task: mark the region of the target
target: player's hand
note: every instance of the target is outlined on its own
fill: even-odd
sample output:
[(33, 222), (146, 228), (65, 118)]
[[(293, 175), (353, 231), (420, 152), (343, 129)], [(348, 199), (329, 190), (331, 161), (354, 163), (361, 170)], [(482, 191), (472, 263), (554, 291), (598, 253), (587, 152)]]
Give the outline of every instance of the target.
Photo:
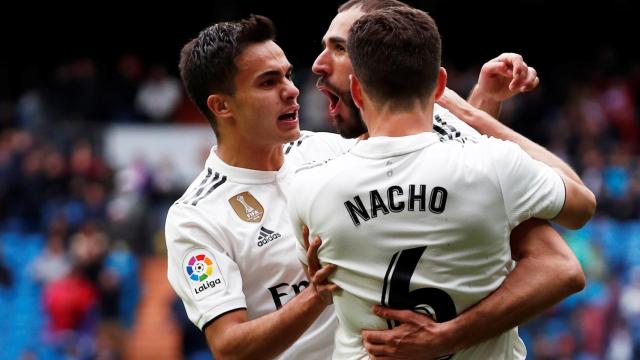
[(447, 351), (444, 345), (444, 338), (441, 334), (441, 324), (437, 323), (427, 316), (408, 310), (398, 310), (375, 305), (373, 310), (375, 314), (385, 319), (398, 321), (402, 324), (389, 330), (362, 330), (363, 343), (369, 354), (371, 359), (432, 359), (447, 355)]
[(521, 55), (513, 53), (504, 53), (499, 56), (491, 60), (484, 64), (481, 70), (477, 85), (474, 91), (479, 92), (484, 96), (497, 102), (501, 102), (510, 98), (517, 94), (530, 91), (534, 89), (538, 86), (540, 81), (537, 75), (537, 71), (533, 67), (529, 67), (524, 61)]
[(336, 269), (336, 265), (332, 264), (321, 266), (317, 252), (322, 242), (319, 236), (316, 236), (310, 244), (309, 239), (309, 229), (305, 224), (303, 227), (303, 238), (305, 247), (307, 251), (308, 276), (311, 282), (310, 286), (317, 294), (324, 304), (328, 305), (333, 303), (332, 294), (341, 290), (338, 286), (329, 281), (328, 278)]

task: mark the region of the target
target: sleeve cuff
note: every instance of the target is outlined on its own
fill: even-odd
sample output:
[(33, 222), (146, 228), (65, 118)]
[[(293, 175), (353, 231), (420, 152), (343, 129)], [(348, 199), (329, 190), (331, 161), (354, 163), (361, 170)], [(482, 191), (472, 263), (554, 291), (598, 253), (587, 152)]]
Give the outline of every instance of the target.
[(234, 310), (241, 309), (246, 309), (246, 302), (244, 298), (236, 298), (217, 305), (204, 312), (202, 316), (198, 320), (196, 325), (202, 332), (207, 324), (224, 314)]

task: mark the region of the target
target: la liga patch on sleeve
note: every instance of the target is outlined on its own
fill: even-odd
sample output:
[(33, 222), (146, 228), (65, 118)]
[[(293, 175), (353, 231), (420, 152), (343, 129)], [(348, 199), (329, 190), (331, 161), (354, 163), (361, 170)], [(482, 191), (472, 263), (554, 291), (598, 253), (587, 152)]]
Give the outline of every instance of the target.
[(182, 270), (192, 294), (196, 300), (200, 300), (206, 297), (217, 293), (226, 288), (226, 284), (216, 260), (212, 253), (204, 249), (192, 249), (186, 255), (183, 260)]

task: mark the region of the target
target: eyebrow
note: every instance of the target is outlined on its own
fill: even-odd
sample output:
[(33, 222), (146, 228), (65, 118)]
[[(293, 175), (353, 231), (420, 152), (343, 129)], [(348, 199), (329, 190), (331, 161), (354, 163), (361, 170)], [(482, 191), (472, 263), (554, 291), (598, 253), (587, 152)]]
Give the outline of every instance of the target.
[[(275, 76), (280, 76), (282, 75), (281, 71), (277, 70), (269, 70), (259, 74), (256, 78), (258, 79), (270, 77)], [(293, 65), (289, 65), (286, 72), (284, 73), (286, 74), (293, 71)]]
[[(333, 44), (344, 44), (346, 43), (346, 39), (342, 37), (334, 36), (327, 38), (327, 42)], [(326, 46), (325, 44), (325, 40), (323, 39), (321, 40), (321, 44), (324, 48)]]

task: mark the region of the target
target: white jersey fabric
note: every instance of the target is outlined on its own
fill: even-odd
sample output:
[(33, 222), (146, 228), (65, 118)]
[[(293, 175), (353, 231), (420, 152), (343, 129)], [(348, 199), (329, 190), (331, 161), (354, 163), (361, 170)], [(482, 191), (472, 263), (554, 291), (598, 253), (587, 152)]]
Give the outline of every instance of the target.
[[(498, 288), (512, 268), (509, 240), (511, 229), (531, 216), (549, 220), (559, 213), (564, 203), (565, 191), (562, 177), (548, 166), (531, 158), (519, 147), (511, 142), (482, 137), (459, 141), (442, 142), (434, 132), (403, 137), (376, 137), (357, 143), (349, 153), (319, 166), (300, 167), (289, 189), (289, 209), (297, 237), (301, 239), (299, 224), (308, 224), (312, 236), (318, 235), (324, 240), (319, 250), (320, 263), (332, 263), (338, 266), (331, 280), (344, 290), (333, 298), (339, 322), (334, 355), (335, 359), (367, 359), (367, 354), (362, 344), (361, 329), (390, 329), (394, 324), (375, 316), (371, 309), (374, 304), (411, 309), (433, 315), (439, 322), (451, 319)], [(526, 352), (515, 328), (496, 337), (454, 355), (454, 359), (505, 359), (524, 358)], [(298, 252), (301, 261), (306, 261), (301, 243)]]
[[(345, 152), (356, 140), (345, 140), (335, 134), (302, 132), (300, 139), (283, 146), (286, 156), (285, 165), (278, 171), (259, 171), (229, 166), (220, 159), (213, 148), (202, 172), (169, 211), (166, 224), (166, 237), (168, 253), (168, 278), (173, 288), (182, 299), (190, 320), (200, 328), (212, 320), (232, 310), (245, 308), (251, 320), (275, 311), (308, 286), (306, 276), (295, 255), (295, 242), (282, 188), (290, 175), (292, 166), (318, 159), (329, 159)], [(292, 347), (281, 355), (281, 359), (326, 359), (331, 356), (333, 335), (337, 325), (332, 307), (328, 307), (315, 322)]]
[[(300, 139), (284, 145), (285, 165), (278, 171), (259, 171), (229, 166), (220, 159), (212, 148), (203, 170), (177, 202), (169, 209), (165, 229), (168, 254), (168, 278), (175, 292), (181, 297), (191, 321), (201, 329), (212, 320), (234, 309), (246, 309), (250, 320), (275, 311), (290, 300), (309, 284), (296, 255), (294, 232), (286, 208), (284, 191), (291, 179), (294, 169), (303, 164), (319, 164), (344, 153), (354, 145), (357, 140), (346, 140), (336, 134), (302, 131)], [(332, 307), (328, 307), (307, 332), (288, 350), (281, 355), (280, 359), (329, 359), (333, 350), (333, 338), (337, 323)], [(459, 139), (462, 135), (476, 131), (439, 106), (434, 116), (434, 128), (439, 128), (442, 140)]]

